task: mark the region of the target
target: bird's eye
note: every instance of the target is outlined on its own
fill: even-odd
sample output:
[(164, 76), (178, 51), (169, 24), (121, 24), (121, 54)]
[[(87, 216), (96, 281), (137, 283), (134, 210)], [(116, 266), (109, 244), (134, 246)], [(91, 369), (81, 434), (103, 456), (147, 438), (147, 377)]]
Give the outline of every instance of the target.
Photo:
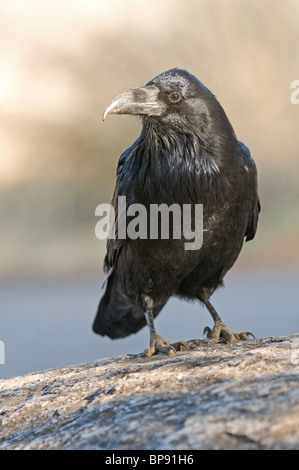
[(174, 92), (173, 92), (169, 94), (169, 98), (172, 103), (175, 103), (179, 101), (181, 97), (180, 93)]

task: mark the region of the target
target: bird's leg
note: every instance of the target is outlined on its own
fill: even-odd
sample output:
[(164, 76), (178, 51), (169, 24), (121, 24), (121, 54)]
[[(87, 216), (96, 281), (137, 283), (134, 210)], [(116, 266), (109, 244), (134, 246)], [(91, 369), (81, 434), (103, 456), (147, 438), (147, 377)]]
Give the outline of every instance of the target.
[(223, 338), (226, 343), (230, 345), (239, 340), (247, 340), (249, 335), (256, 337), (250, 332), (246, 332), (236, 333), (231, 331), (225, 324), (222, 320), (209, 300), (204, 300), (204, 303), (212, 317), (214, 321), (214, 326), (212, 330), (208, 327), (205, 327), (203, 334), (207, 334), (208, 339), (209, 338), (218, 340), (219, 338)]
[(150, 348), (145, 350), (143, 354), (148, 357), (158, 353), (163, 353), (168, 355), (172, 355), (176, 353), (176, 351), (180, 351), (184, 349), (188, 349), (187, 345), (184, 342), (172, 343), (163, 339), (156, 331), (154, 324), (153, 311), (153, 301), (149, 296), (144, 296), (144, 300), (146, 305), (145, 317), (150, 331)]

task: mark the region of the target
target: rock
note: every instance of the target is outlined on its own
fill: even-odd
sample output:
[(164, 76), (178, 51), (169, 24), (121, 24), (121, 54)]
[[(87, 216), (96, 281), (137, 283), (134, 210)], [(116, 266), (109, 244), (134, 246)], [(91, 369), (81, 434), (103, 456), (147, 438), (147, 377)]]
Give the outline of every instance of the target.
[(137, 355), (127, 355), (97, 361), (93, 363), (34, 373), (0, 381), (0, 449), (116, 449), (120, 450), (147, 449), (151, 450), (242, 449), (299, 449), (299, 334), (291, 337), (274, 337), (239, 342), (231, 346), (204, 340), (194, 340), (188, 343), (193, 349), (170, 356), (160, 355), (148, 358)]

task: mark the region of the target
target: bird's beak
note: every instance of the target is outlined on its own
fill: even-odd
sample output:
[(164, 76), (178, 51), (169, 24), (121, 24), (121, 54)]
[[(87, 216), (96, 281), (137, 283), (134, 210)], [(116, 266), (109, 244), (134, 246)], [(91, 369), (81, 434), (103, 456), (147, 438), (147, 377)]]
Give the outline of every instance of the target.
[(165, 109), (163, 102), (159, 101), (158, 94), (159, 96), (159, 89), (153, 85), (148, 85), (148, 86), (132, 88), (128, 91), (121, 94), (115, 98), (112, 102), (105, 110), (103, 114), (103, 121), (108, 114), (120, 114), (143, 115), (160, 116)]

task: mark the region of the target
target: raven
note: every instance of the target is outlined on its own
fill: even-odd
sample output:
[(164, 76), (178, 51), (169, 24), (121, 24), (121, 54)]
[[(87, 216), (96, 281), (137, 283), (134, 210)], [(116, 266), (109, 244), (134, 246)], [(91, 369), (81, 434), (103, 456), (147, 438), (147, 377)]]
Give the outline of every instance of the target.
[(251, 332), (234, 333), (222, 321), (210, 301), (210, 297), (217, 288), (223, 285), (223, 278), (239, 256), (244, 240), (252, 240), (256, 232), (260, 208), (260, 203), (257, 188), (257, 170), (248, 148), (238, 140), (224, 110), (216, 98), (194, 75), (183, 69), (175, 68), (162, 73), (143, 86), (133, 88), (115, 98), (104, 112), (103, 121), (108, 114), (125, 114), (142, 116), (142, 130), (140, 136), (120, 157), (117, 170), (117, 179), (112, 201), (115, 212), (115, 223), (121, 217), (117, 210), (118, 196), (126, 196), (126, 208), (137, 203), (149, 208), (151, 204), (177, 204), (181, 207), (186, 204), (203, 204), (203, 243), (198, 250), (185, 250), (184, 237), (163, 239), (160, 230), (158, 239), (143, 237), (132, 239), (120, 237), (116, 231), (115, 239), (107, 239), (107, 250), (104, 263), (107, 284), (93, 324), (93, 332), (113, 339), (127, 336), (138, 331), (147, 324), (150, 331), (150, 348), (143, 351), (147, 357), (157, 353), (173, 354), (187, 346), (184, 342), (172, 343), (163, 339), (155, 330), (154, 319), (171, 296), (192, 300), (197, 299), (205, 305), (214, 320), (214, 328), (205, 327), (204, 332), (210, 339), (220, 339), (228, 344), (247, 339)]

